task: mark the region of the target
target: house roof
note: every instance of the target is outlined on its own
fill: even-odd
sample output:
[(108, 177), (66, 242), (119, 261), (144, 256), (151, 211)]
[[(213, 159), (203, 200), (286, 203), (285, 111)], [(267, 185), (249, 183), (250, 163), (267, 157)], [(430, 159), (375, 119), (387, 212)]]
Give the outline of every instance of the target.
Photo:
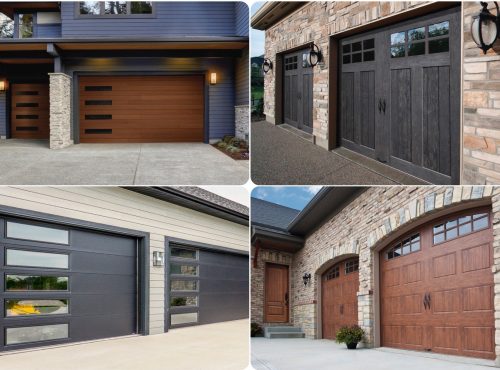
[(292, 12), (308, 2), (295, 1), (297, 2), (278, 1), (280, 2), (267, 2), (252, 16), (251, 21), (251, 27), (255, 29), (261, 30), (265, 30), (267, 29)]
[(187, 194), (189, 194), (195, 197), (212, 203), (226, 208), (240, 213), (249, 216), (249, 208), (241, 204), (228, 199), (211, 192), (205, 189), (199, 187), (191, 186), (180, 186), (175, 188)]
[(301, 211), (252, 197), (251, 200), (251, 220), (252, 226), (260, 226), (269, 229), (273, 229), (287, 232), (288, 227), (292, 221)]

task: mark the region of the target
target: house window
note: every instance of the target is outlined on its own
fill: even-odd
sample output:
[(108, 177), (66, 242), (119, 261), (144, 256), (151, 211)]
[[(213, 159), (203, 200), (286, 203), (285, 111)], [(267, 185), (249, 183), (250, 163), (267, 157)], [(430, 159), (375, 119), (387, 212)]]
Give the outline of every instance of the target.
[(0, 38), (13, 38), (14, 36), (14, 21), (1, 12), (0, 14)]
[(489, 217), (488, 213), (474, 213), (476, 214), (461, 216), (441, 223), (433, 227), (433, 240), (434, 244), (439, 244), (448, 240), (451, 240), (489, 227)]
[(412, 253), (416, 252), (420, 250), (420, 234), (416, 234), (399, 242), (391, 248), (386, 252), (386, 259), (392, 259), (396, 258)]
[(31, 38), (35, 35), (33, 35), (34, 31), (34, 23), (33, 14), (19, 14), (19, 38)]
[(79, 14), (83, 16), (103, 16), (110, 17), (128, 15), (145, 15), (153, 13), (153, 4), (151, 1), (141, 2), (115, 1), (107, 1), (103, 2), (95, 1), (84, 1), (79, 3)]

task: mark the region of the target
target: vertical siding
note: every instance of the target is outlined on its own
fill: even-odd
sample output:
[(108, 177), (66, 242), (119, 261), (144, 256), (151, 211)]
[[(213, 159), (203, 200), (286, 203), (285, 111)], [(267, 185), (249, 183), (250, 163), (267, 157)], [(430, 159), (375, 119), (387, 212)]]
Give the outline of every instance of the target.
[(7, 103), (6, 94), (4, 93), (0, 93), (0, 136), (6, 136), (7, 132)]
[(248, 47), (243, 50), (243, 54), (240, 58), (236, 59), (235, 74), (236, 98), (235, 105), (249, 105), (249, 51)]
[(113, 36), (117, 37), (132, 36), (153, 36), (157, 37), (178, 35), (187, 36), (235, 36), (235, 11), (234, 2), (155, 2), (156, 12), (154, 17), (96, 18), (75, 17), (75, 2), (61, 2), (62, 32), (62, 37), (86, 37)]
[(162, 333), (164, 328), (164, 267), (152, 267), (152, 255), (154, 251), (164, 251), (164, 236), (173, 237), (241, 250), (248, 251), (248, 227), (240, 225), (192, 210), (164, 202), (119, 188), (107, 187), (0, 187), (0, 204), (45, 213), (142, 231), (150, 234), (150, 334)]
[(236, 36), (249, 36), (249, 8), (247, 4), (243, 2), (235, 2), (235, 9), (236, 31)]
[(57, 38), (61, 37), (61, 24), (44, 24), (42, 25), (38, 25), (36, 26), (37, 32), (36, 37), (39, 38)]
[(234, 110), (235, 100), (234, 64), (232, 60), (228, 59), (218, 62), (214, 69), (218, 74), (218, 84), (209, 86), (209, 138), (212, 140), (219, 139), (226, 135), (235, 136), (235, 114)]

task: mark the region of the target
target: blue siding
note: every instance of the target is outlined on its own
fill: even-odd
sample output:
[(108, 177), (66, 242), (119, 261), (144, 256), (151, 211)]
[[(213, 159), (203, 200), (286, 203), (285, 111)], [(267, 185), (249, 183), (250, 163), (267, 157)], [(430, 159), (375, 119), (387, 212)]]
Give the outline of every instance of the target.
[(45, 24), (41, 25), (37, 25), (36, 31), (37, 29), (36, 37), (39, 38), (60, 38), (61, 36), (61, 24)]
[[(75, 2), (61, 2), (62, 30), (62, 37), (96, 37), (103, 36), (107, 37), (142, 36), (236, 36), (235, 7), (234, 2), (155, 2), (156, 12), (154, 17), (97, 18), (93, 17), (75, 17)], [(248, 34), (248, 25), (246, 31)]]
[(0, 93), (0, 136), (6, 136), (7, 132), (7, 113), (6, 98), (6, 94), (4, 93)]
[(243, 50), (242, 56), (236, 60), (235, 76), (236, 96), (236, 105), (249, 105), (249, 51), (248, 47)]
[(236, 35), (239, 36), (249, 36), (249, 9), (247, 4), (243, 2), (235, 2)]

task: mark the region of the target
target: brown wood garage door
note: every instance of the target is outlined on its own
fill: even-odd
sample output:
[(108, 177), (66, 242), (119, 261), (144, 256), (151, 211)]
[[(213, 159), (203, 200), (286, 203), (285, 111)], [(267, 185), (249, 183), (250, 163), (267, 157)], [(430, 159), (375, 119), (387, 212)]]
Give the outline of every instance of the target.
[(484, 208), (454, 215), (428, 224), (381, 252), (381, 338), (383, 346), (437, 352), (448, 354), (494, 359), (494, 325), (493, 276), (491, 269), (493, 260), (492, 249), (492, 233), (489, 210)]
[(288, 314), (289, 309), (288, 274), (288, 266), (275, 264), (267, 263), (265, 273), (265, 306), (264, 321), (268, 323), (284, 323), (288, 322), (289, 315)]
[(49, 84), (34, 84), (23, 83), (21, 84), (12, 84), (11, 113), (11, 138), (32, 139), (49, 139)]
[(359, 289), (359, 276), (358, 267), (359, 265), (358, 258), (341, 262), (335, 265), (322, 275), (322, 336), (326, 339), (335, 339), (337, 331), (342, 327), (356, 325), (358, 322), (358, 314), (357, 293)]
[(80, 77), (79, 92), (80, 141), (86, 143), (155, 142), (202, 142), (204, 138), (204, 76), (118, 76), (114, 77), (106, 76)]

